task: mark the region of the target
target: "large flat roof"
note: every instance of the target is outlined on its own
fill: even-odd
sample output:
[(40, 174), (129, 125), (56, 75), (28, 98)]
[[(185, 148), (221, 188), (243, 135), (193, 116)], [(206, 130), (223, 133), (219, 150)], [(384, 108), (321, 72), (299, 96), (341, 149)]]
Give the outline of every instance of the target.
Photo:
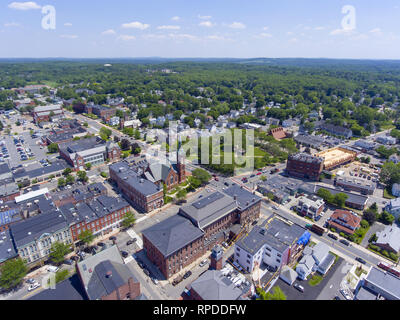
[(321, 152), (316, 155), (318, 157), (324, 158), (324, 163), (325, 167), (330, 167), (336, 163), (343, 163), (351, 159), (351, 158), (356, 156), (356, 152), (348, 150), (348, 149), (337, 147), (339, 148), (335, 148), (327, 150)]

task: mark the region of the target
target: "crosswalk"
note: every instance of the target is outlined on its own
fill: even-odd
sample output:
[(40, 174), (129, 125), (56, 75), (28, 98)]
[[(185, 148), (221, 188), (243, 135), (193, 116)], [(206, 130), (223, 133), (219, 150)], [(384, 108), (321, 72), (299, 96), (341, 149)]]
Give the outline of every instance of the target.
[(127, 230), (128, 235), (133, 239), (134, 238), (136, 238), (137, 239), (136, 244), (140, 249), (143, 249), (143, 242), (141, 238), (142, 237), (139, 237), (133, 229), (131, 229)]

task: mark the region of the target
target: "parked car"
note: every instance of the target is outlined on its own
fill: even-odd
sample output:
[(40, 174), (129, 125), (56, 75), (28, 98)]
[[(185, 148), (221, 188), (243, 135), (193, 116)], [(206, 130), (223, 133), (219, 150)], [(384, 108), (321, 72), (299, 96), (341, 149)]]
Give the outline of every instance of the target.
[(125, 245), (129, 246), (135, 243), (135, 242), (136, 241), (131, 240), (127, 241), (127, 244)]
[(68, 259), (63, 262), (68, 265), (73, 265), (73, 261), (74, 262), (72, 259)]
[(60, 269), (58, 267), (52, 266), (48, 266), (47, 269), (48, 272), (52, 272), (55, 273)]
[(183, 277), (184, 279), (188, 279), (192, 274), (191, 270), (190, 272), (189, 270), (188, 273), (187, 271)]
[(121, 251), (121, 254), (123, 258), (127, 258), (129, 255), (129, 253), (125, 251)]
[(363, 259), (359, 257), (355, 258), (355, 260), (363, 264), (366, 264), (366, 261)]
[(28, 290), (30, 292), (36, 289), (41, 287), (41, 286), (37, 281), (36, 283), (29, 285)]
[(347, 246), (350, 246), (350, 243), (346, 240), (342, 240), (344, 239), (340, 240), (340, 244), (341, 243)]
[(335, 296), (334, 299), (335, 300), (341, 300), (339, 296)]
[(25, 281), (25, 282), (29, 284), (33, 284), (37, 282), (35, 279), (30, 278)]
[(152, 282), (156, 285), (158, 285), (158, 283), (159, 283), (157, 279), (153, 277), (152, 279), (151, 277)]
[(253, 226), (257, 225), (258, 221), (259, 220), (257, 220), (253, 222), (252, 225)]
[(203, 267), (208, 263), (208, 260), (206, 259), (207, 260), (203, 260), (200, 264), (199, 266), (202, 268)]
[(329, 233), (328, 236), (329, 237), (335, 240), (338, 240), (338, 237), (335, 235), (331, 233)]
[(294, 286), (294, 288), (303, 293), (304, 293), (304, 287), (300, 285), (297, 283), (296, 283), (292, 286)]
[(351, 295), (350, 297), (349, 293), (344, 290), (340, 290), (340, 293), (344, 296), (346, 300), (352, 300)]
[(113, 236), (108, 239), (111, 241), (115, 241), (118, 239), (114, 236)]
[(148, 269), (144, 268), (143, 271), (147, 276), (150, 276), (150, 273)]

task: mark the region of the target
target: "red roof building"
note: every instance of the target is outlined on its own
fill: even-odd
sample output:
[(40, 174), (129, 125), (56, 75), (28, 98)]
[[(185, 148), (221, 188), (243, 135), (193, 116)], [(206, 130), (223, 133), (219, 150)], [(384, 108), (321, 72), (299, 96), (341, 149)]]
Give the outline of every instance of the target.
[(277, 140), (281, 140), (286, 138), (287, 137), (286, 133), (282, 127), (277, 128), (271, 129), (270, 135), (271, 135)]
[(328, 221), (328, 226), (331, 227), (335, 228), (338, 232), (343, 232), (347, 234), (354, 234), (355, 231), (360, 227), (361, 217), (360, 217), (354, 213), (350, 212), (351, 211), (337, 209), (331, 216), (329, 220)]

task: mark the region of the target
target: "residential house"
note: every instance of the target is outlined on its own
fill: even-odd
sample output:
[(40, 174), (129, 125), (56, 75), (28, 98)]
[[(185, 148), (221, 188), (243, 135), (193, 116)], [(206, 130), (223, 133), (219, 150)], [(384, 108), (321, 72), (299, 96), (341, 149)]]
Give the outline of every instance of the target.
[(338, 232), (342, 232), (346, 234), (350, 235), (354, 234), (356, 230), (360, 227), (361, 217), (351, 211), (338, 209), (334, 211), (334, 212), (328, 220), (327, 222), (329, 228), (335, 228)]
[(376, 233), (377, 239), (373, 244), (379, 247), (383, 250), (397, 254), (400, 252), (400, 227), (399, 227), (395, 224), (387, 226), (386, 226), (384, 230), (381, 231)]

